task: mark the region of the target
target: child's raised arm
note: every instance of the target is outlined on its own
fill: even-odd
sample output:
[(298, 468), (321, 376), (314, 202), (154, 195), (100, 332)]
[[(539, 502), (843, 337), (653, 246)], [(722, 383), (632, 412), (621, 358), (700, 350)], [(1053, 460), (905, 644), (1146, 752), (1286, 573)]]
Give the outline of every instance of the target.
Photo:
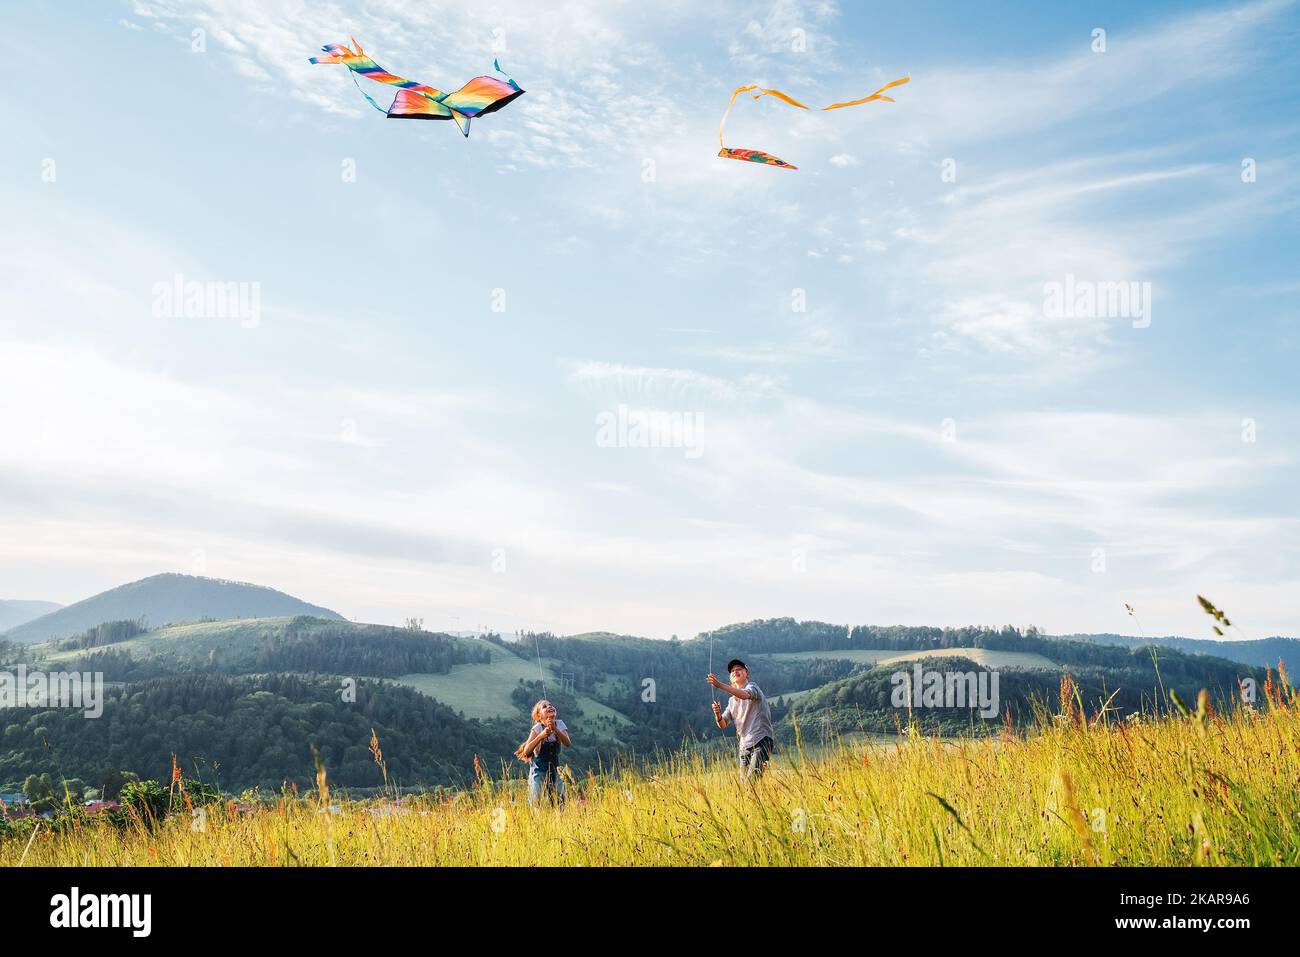
[(707, 677), (707, 682), (713, 687), (723, 691), (732, 696), (743, 700), (747, 700), (751, 698), (751, 694), (742, 688), (736, 688), (719, 680), (716, 676), (710, 673)]

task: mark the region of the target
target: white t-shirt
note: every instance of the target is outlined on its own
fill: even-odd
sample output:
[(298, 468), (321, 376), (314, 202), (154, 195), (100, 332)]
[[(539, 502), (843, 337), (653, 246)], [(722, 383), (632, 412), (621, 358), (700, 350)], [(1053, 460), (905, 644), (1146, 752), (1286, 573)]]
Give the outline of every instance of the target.
[(739, 746), (742, 750), (754, 747), (762, 738), (774, 736), (770, 709), (765, 696), (754, 682), (750, 681), (741, 689), (750, 696), (747, 700), (732, 696), (723, 711), (723, 715), (730, 718), (734, 722), (739, 742)]
[[(555, 723), (556, 729), (567, 733), (567, 726), (562, 720), (557, 719)], [(543, 730), (544, 725), (538, 721), (533, 727), (532, 734), (535, 734)], [(558, 738), (553, 732), (544, 739), (547, 742), (555, 742)]]

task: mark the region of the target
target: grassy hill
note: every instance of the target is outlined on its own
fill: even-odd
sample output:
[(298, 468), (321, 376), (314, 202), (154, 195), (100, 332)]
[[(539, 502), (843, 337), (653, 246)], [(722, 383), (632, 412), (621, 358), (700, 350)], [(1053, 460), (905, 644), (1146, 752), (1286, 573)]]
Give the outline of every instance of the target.
[(623, 768), (574, 779), (562, 814), (528, 808), (518, 765), (457, 794), (360, 801), (308, 792), (241, 813), (217, 804), (198, 833), (184, 804), (155, 828), (117, 826), (103, 815), (56, 828), (45, 840), (30, 841), (32, 822), (0, 823), (0, 866), (276, 866), (283, 865), (630, 866), (855, 866), (1027, 865), (1032, 866), (1300, 866), (1300, 773), (1300, 697), (1280, 691), (1265, 709), (1086, 724), (1063, 716), (1022, 732), (938, 741), (907, 729), (883, 747), (841, 743), (813, 757), (790, 743), (754, 791), (738, 785), (731, 761), (681, 754), (649, 774)]
[[(891, 699), (891, 675), (909, 662), (924, 661), (929, 671), (998, 671), (1000, 678), (998, 717), (978, 716), (968, 707), (937, 708), (916, 714), (917, 727), (936, 734), (996, 733), (1007, 711), (1018, 724), (1033, 720), (1036, 702), (1055, 700), (1063, 674), (1068, 674), (1090, 714), (1109, 699), (1109, 710), (1167, 712), (1169, 691), (1191, 701), (1202, 687), (1210, 690), (1216, 707), (1234, 697), (1241, 677), (1265, 687), (1263, 672), (1218, 658), (1180, 653), (1060, 640), (1013, 629), (854, 628), (784, 619), (745, 623), (686, 641), (663, 641), (605, 633), (564, 637), (528, 634), (521, 641), (453, 636), (306, 615), (173, 624), (143, 632), (132, 622), (109, 622), (67, 639), (19, 648), (28, 661), (51, 670), (95, 671), (118, 686), (106, 722), (73, 721), (48, 713), (5, 724), (0, 742), (0, 785), (52, 767), (91, 780), (119, 760), (121, 768), (151, 775), (171, 752), (220, 763), (231, 780), (274, 787), (286, 779), (310, 786), (310, 746), (325, 743), (342, 759), (342, 784), (374, 787), (374, 774), (355, 709), (339, 698), (348, 680), (364, 685), (364, 699), (387, 714), (372, 720), (379, 735), (421, 744), (404, 765), (406, 785), (455, 782), (470, 773), (469, 760), (506, 761), (529, 724), (528, 709), (543, 693), (555, 703), (576, 737), (569, 759), (578, 772), (620, 761), (638, 762), (688, 747), (730, 750), (735, 737), (713, 725), (705, 672), (739, 653), (771, 700), (779, 737), (790, 737), (797, 722), (817, 734), (887, 734), (910, 716)], [(438, 733), (429, 737), (420, 716), (437, 713)], [(221, 731), (233, 722), (246, 729), (239, 741)], [(97, 735), (113, 727), (109, 750)]]
[[(538, 667), (489, 640), (298, 616), (175, 624), (137, 635), (132, 628), (101, 627), (67, 639), (22, 648), (26, 661), (45, 670), (102, 671), (110, 685), (102, 719), (86, 721), (72, 711), (21, 711), (0, 726), (0, 781), (14, 782), (49, 768), (96, 783), (116, 768), (158, 777), (174, 754), (189, 767), (211, 769), (228, 787), (277, 787), (286, 780), (306, 789), (313, 779), (312, 746), (329, 755), (337, 783), (350, 787), (378, 787), (384, 780), (367, 747), (371, 727), (389, 752), (390, 779), (407, 787), (462, 786), (472, 778), (475, 756), (495, 766), (508, 757), (531, 723), (525, 711), (540, 693)], [(555, 694), (577, 739), (571, 758), (578, 767), (597, 766), (623, 747), (616, 735), (629, 719), (588, 696)], [(542, 673), (552, 689), (559, 683), (546, 661)]]
[(142, 620), (153, 628), (175, 622), (217, 619), (260, 618), (296, 615), (341, 619), (337, 613), (264, 586), (177, 574), (160, 574), (106, 591), (11, 628), (2, 637), (19, 642), (39, 642), (73, 635), (107, 621), (122, 620)]
[[(511, 697), (519, 686), (545, 681), (549, 687), (558, 689), (559, 679), (555, 661), (523, 658), (486, 639), (409, 631), (395, 627), (301, 617), (280, 617), (175, 624), (97, 649), (68, 648), (69, 641), (33, 648), (49, 666), (79, 670), (94, 666), (98, 655), (108, 654), (114, 662), (124, 655), (147, 667), (149, 676), (196, 671), (214, 671), (225, 674), (312, 673), (388, 678), (428, 696), (471, 719), (517, 718), (521, 709)], [(421, 644), (437, 643), (444, 651), (436, 669), (403, 671), (378, 654), (359, 654), (406, 646), (405, 651)], [(587, 695), (572, 696), (595, 733), (614, 739), (618, 727), (631, 723), (625, 716)], [(109, 679), (129, 678), (131, 672), (118, 673), (111, 662), (98, 662)]]

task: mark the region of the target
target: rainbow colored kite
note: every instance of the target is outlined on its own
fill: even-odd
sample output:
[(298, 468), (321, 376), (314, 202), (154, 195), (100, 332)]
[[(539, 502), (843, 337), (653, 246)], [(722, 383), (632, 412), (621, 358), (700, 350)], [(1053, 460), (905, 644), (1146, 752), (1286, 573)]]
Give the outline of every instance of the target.
[[(754, 84), (739, 87), (732, 93), (719, 127), (720, 157), (756, 163), (794, 170), (798, 168), (770, 154), (757, 150), (726, 147), (723, 141), (723, 133), (726, 121), (736, 98), (742, 93), (756, 89), (760, 91), (752, 96), (756, 100), (763, 96), (770, 95), (794, 107), (805, 110), (811, 109), (778, 90), (761, 88)], [(832, 104), (819, 110), (826, 111), (864, 104), (872, 101), (895, 102), (894, 98), (884, 95), (884, 91), (910, 82), (910, 75), (884, 85), (873, 93), (861, 99)]]
[[(464, 135), (468, 138), (471, 119), (497, 111), (524, 93), (515, 81), (500, 68), (499, 62), (494, 60), (494, 68), (506, 78), (507, 82), (486, 76), (474, 77), (458, 91), (446, 93), (429, 86), (389, 73), (365, 55), (355, 38), (351, 38), (354, 49), (341, 44), (326, 44), (321, 50), (327, 55), (309, 58), (312, 64), (342, 64), (347, 66), (358, 89), (373, 106), (388, 117), (397, 119), (454, 120)], [(386, 110), (357, 83), (358, 76), (400, 88), (390, 106)]]

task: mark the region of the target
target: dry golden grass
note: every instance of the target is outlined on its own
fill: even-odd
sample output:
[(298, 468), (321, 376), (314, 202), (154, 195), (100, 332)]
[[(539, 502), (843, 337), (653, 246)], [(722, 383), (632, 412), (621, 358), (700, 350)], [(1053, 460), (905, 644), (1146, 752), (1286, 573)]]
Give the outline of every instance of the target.
[(888, 749), (842, 743), (813, 759), (792, 748), (756, 787), (741, 786), (730, 763), (683, 755), (648, 776), (622, 770), (569, 783), (570, 801), (561, 809), (528, 807), (522, 781), (482, 778), (473, 790), (442, 800), (429, 796), (384, 803), (341, 803), (331, 812), (318, 794), (247, 815), (214, 806), (200, 831), (183, 815), (152, 830), (135, 824), (122, 831), (98, 820), (58, 834), (45, 826), (26, 849), (27, 835), (0, 839), (0, 866), (32, 865), (700, 865), (981, 865), (1300, 865), (1300, 717), (1295, 696), (1271, 687), (1268, 709), (1215, 717), (1203, 700), (1197, 714), (1090, 726), (1075, 713), (1048, 719), (1034, 732), (975, 740), (937, 740), (906, 732)]

